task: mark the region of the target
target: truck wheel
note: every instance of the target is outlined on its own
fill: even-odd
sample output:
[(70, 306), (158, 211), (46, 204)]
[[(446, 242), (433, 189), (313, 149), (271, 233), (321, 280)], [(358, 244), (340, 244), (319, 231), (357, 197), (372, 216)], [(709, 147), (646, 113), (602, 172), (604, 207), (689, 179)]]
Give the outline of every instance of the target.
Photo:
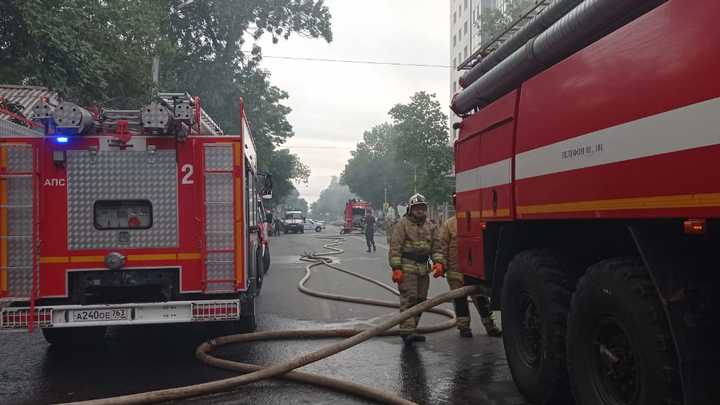
[(595, 404), (619, 405), (630, 404), (645, 405), (665, 403), (682, 403), (682, 393), (677, 358), (669, 328), (661, 302), (642, 262), (636, 259), (609, 259), (591, 266), (586, 275), (582, 277), (572, 298), (571, 309), (568, 320), (567, 356), (571, 387), (578, 405)]
[(57, 346), (74, 346), (79, 347), (83, 346), (98, 345), (104, 342), (104, 338), (106, 333), (106, 327), (102, 326), (97, 326), (93, 327), (65, 328), (43, 328), (42, 331), (44, 337), (49, 344)]
[(263, 270), (265, 274), (268, 272), (271, 266), (271, 259), (270, 250), (269, 246), (266, 246), (264, 253), (262, 263), (263, 261)]
[(264, 279), (264, 273), (263, 255), (261, 250), (257, 248), (256, 253), (256, 262), (255, 287), (256, 295), (260, 295)]
[(246, 333), (253, 332), (257, 329), (255, 307), (255, 302), (254, 298), (250, 298), (249, 300), (241, 302), (241, 316), (239, 321), (237, 321), (239, 327), (241, 331)]
[(539, 405), (565, 403), (570, 397), (565, 357), (566, 320), (573, 283), (570, 274), (556, 257), (547, 251), (532, 250), (519, 253), (510, 263), (505, 277), (502, 295), (502, 319), (504, 347), (512, 375), (519, 390), (530, 402)]

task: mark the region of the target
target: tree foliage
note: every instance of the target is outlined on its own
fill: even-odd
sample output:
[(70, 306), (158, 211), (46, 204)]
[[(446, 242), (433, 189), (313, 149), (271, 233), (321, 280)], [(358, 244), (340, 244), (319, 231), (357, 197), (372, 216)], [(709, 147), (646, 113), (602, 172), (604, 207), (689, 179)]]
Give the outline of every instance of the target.
[(506, 0), (506, 6), (504, 11), (497, 8), (482, 8), (480, 15), (480, 19), (474, 21), (475, 27), (479, 30), (482, 43), (485, 44), (494, 38), (502, 32), (511, 24), (528, 11), (530, 7), (537, 3), (537, 0)]
[(329, 184), (320, 194), (319, 199), (311, 204), (311, 209), (313, 218), (328, 220), (334, 220), (343, 216), (346, 202), (350, 199), (357, 197), (349, 190), (348, 186), (339, 183), (338, 177), (333, 176)]
[(379, 125), (364, 133), (363, 139), (352, 152), (342, 174), (341, 182), (348, 185), (351, 191), (360, 197), (371, 202), (374, 207), (382, 207), (387, 190), (387, 202), (394, 206), (407, 200), (417, 185), (417, 191), (423, 194), (433, 202), (438, 203), (448, 201), (453, 185), (448, 178), (452, 165), (452, 154), (446, 126), (447, 118), (434, 94), (419, 92), (413, 95), (408, 104), (398, 104), (389, 111), (391, 122)]
[(306, 180), (309, 172), (296, 156), (276, 149), (295, 133), (287, 119), (290, 108), (282, 104), (289, 94), (270, 84), (270, 74), (261, 68), (262, 52), (256, 41), (269, 34), (274, 42), (295, 35), (332, 41), (330, 12), (322, 0), (206, 0), (184, 3), (179, 0), (3, 0), (0, 4), (0, 82), (48, 86), (66, 98), (84, 104), (98, 103), (119, 108), (136, 108), (150, 100), (156, 88), (151, 81), (152, 58), (159, 55), (161, 71), (159, 88), (165, 91), (186, 91), (201, 97), (202, 105), (227, 133), (237, 133), (239, 128), (239, 99), (243, 97), (258, 151), (261, 169), (271, 172), (280, 188), (275, 192), (276, 200), (282, 200), (292, 187), (290, 180)]

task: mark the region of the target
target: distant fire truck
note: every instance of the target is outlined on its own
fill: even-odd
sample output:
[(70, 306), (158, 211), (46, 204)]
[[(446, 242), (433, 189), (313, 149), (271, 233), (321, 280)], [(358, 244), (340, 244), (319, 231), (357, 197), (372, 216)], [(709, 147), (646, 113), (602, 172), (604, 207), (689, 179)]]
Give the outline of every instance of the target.
[(572, 395), (576, 404), (719, 404), (720, 320), (718, 254), (720, 247), (720, 2), (713, 0), (559, 0), (537, 4), (545, 8), (526, 25), (516, 27), (460, 67), (469, 69), (460, 81), (463, 88), (453, 99), (452, 108), (461, 118), (455, 152), (459, 262), (468, 282), (492, 284), (495, 307), (501, 308), (506, 357), (518, 388), (534, 404), (566, 404)]
[(0, 297), (4, 306), (0, 311), (0, 328), (31, 328), (39, 325), (49, 343), (75, 343), (101, 339), (107, 326), (218, 321), (253, 330), (255, 319), (254, 301), (269, 263), (265, 217), (261, 197), (270, 193), (258, 176), (256, 152), (241, 100), (239, 114), (241, 132), (237, 135), (226, 135), (202, 109), (199, 100), (184, 93), (160, 93), (154, 102), (138, 110), (85, 109), (68, 101), (53, 105), (50, 99), (35, 103), (32, 120), (42, 129), (38, 132), (0, 119)]
[(366, 212), (370, 207), (370, 203), (366, 201), (355, 199), (350, 199), (346, 204), (344, 212), (344, 222), (343, 229), (341, 229), (341, 234), (349, 234), (355, 231), (364, 231), (364, 225)]

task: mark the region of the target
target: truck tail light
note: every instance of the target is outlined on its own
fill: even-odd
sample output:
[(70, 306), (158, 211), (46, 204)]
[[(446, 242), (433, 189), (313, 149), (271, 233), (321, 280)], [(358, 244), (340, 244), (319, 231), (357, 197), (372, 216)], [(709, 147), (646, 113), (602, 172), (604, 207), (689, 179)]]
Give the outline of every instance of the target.
[(702, 235), (706, 233), (707, 228), (705, 219), (688, 219), (683, 222), (683, 226), (685, 234), (692, 235)]

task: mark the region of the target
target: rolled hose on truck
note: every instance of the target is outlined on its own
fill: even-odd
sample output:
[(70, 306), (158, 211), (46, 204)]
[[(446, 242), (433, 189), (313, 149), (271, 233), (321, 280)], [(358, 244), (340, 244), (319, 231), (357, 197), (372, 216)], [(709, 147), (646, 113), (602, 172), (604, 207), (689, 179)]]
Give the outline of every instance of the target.
[[(474, 285), (450, 291), (434, 297), (407, 310), (399, 313), (371, 328), (294, 330), (272, 331), (230, 335), (216, 338), (203, 343), (196, 350), (196, 357), (204, 363), (219, 368), (246, 373), (240, 376), (194, 385), (107, 398), (76, 402), (71, 404), (96, 405), (144, 404), (175, 400), (229, 391), (242, 385), (277, 377), (320, 386), (383, 403), (409, 405), (416, 404), (392, 393), (366, 386), (328, 377), (293, 370), (326, 358), (355, 346), (373, 337), (380, 336), (399, 336), (401, 331), (389, 329), (423, 312), (431, 312), (447, 316), (449, 320), (440, 324), (417, 328), (417, 333), (430, 333), (445, 330), (455, 326), (456, 321), (454, 312), (446, 309), (434, 309), (438, 305), (461, 297), (478, 294), (489, 294), (486, 286)], [(258, 341), (305, 339), (314, 339), (341, 338), (345, 339), (310, 353), (304, 354), (284, 362), (267, 367), (221, 359), (209, 354), (220, 346)], [(331, 252), (304, 254), (300, 259), (309, 263), (305, 268), (305, 275), (298, 284), (298, 289), (305, 294), (327, 299), (371, 305), (398, 308), (397, 302), (325, 293), (308, 289), (305, 285), (310, 278), (314, 267), (325, 266), (375, 284), (397, 295), (397, 290), (391, 286), (360, 274), (332, 265), (329, 256), (344, 253), (342, 249), (335, 247), (343, 242), (343, 237), (323, 237), (333, 241), (323, 245)]]

